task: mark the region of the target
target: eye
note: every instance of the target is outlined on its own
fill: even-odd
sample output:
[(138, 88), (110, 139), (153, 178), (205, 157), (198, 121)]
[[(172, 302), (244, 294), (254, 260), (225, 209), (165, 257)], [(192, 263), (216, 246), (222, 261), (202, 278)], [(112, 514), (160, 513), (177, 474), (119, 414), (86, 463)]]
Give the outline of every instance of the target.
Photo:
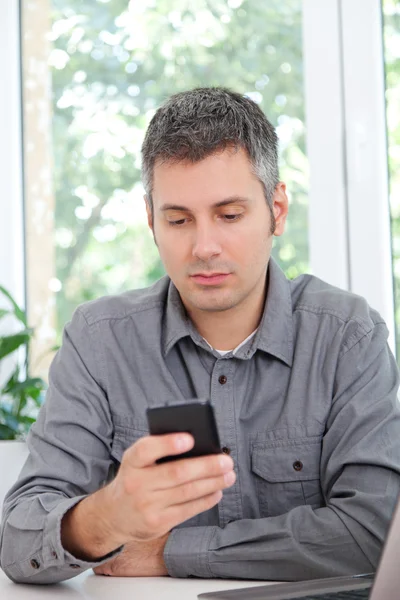
[(224, 214), (226, 215), (222, 215), (224, 220), (231, 222), (238, 221), (241, 217), (242, 219), (242, 214)]
[(184, 224), (187, 220), (188, 219), (180, 219), (178, 220), (172, 221), (168, 221), (168, 224), (172, 226), (180, 226)]

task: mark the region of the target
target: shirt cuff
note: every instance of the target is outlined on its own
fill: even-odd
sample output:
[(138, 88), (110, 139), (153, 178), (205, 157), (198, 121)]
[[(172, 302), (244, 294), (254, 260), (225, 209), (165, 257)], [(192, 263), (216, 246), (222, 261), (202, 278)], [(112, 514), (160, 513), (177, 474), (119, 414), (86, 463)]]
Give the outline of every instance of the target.
[(203, 578), (209, 578), (214, 577), (209, 564), (209, 555), (208, 551), (213, 537), (219, 528), (214, 526), (205, 526), (201, 527), (185, 527), (172, 530), (167, 541), (164, 551), (164, 560), (169, 576), (183, 578), (192, 576)]
[(123, 548), (123, 546), (106, 555), (95, 561), (87, 561), (78, 559), (63, 548), (61, 540), (61, 521), (66, 512), (86, 497), (85, 495), (73, 498), (66, 498), (58, 503), (49, 513), (46, 518), (43, 533), (43, 544), (41, 549), (29, 556), (27, 560), (23, 561), (19, 566), (24, 577), (29, 577), (40, 573), (52, 567), (56, 567), (70, 573), (70, 577), (75, 576), (88, 569), (101, 565), (120, 553)]

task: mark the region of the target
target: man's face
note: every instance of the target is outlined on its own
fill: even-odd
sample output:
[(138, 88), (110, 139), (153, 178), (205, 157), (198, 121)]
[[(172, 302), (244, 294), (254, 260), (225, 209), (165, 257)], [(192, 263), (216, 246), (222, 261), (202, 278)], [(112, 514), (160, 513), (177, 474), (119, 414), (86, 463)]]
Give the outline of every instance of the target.
[[(233, 308), (264, 292), (266, 270), (272, 248), (271, 213), (265, 199), (262, 184), (252, 172), (248, 156), (243, 149), (236, 151), (228, 149), (193, 164), (188, 162), (155, 164), (154, 173), (153, 198), (153, 216), (148, 208), (149, 224), (153, 231), (165, 269), (178, 290), (184, 304), (189, 311), (225, 311)], [(276, 187), (273, 210), (276, 222), (275, 235), (283, 234), (287, 208), (285, 186), (281, 183)]]

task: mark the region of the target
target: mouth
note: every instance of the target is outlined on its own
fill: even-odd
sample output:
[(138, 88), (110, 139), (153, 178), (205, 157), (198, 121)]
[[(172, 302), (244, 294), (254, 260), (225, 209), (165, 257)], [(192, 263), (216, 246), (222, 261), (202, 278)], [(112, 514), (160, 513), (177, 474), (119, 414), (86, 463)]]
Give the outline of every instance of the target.
[(230, 275), (230, 273), (197, 273), (199, 274), (192, 275), (191, 278), (193, 280), (198, 284), (207, 286), (218, 285), (224, 282)]

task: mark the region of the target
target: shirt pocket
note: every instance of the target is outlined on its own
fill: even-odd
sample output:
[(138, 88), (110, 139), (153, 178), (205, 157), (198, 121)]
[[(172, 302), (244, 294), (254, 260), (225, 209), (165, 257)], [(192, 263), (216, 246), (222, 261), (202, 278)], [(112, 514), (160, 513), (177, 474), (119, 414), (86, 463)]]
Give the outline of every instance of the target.
[(251, 457), (251, 466), (256, 482), (257, 495), (261, 517), (271, 517), (286, 513), (298, 506), (309, 505), (314, 509), (323, 506), (323, 497), (320, 482), (320, 468), (321, 438), (311, 440), (290, 440), (274, 442), (253, 442)]

